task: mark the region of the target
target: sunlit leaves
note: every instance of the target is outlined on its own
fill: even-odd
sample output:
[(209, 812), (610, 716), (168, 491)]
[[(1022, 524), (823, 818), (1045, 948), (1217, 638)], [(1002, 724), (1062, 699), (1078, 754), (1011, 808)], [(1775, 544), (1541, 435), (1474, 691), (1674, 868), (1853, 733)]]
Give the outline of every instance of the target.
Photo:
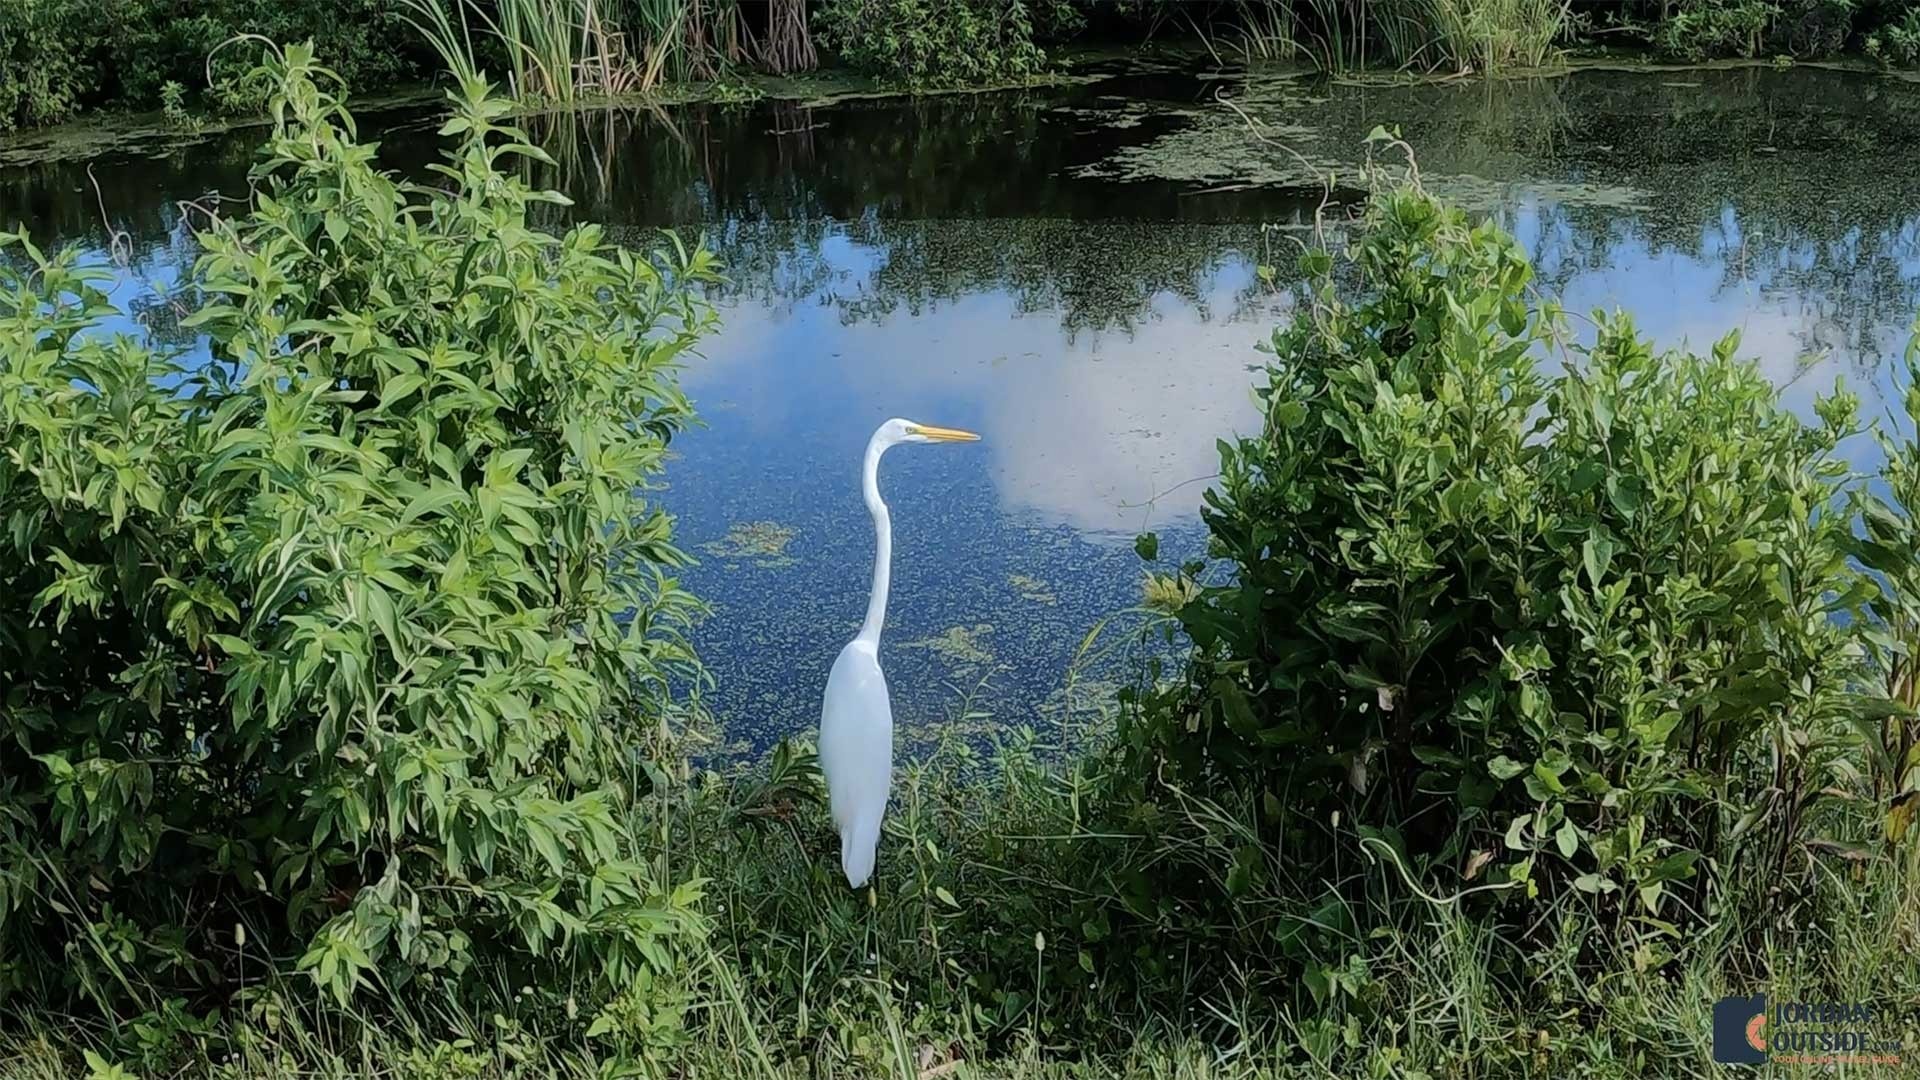
[[(1841, 492), (1848, 475), (1837, 445), (1854, 431), (1857, 402), (1842, 389), (1816, 403), (1814, 423), (1797, 418), (1729, 335), (1706, 355), (1658, 352), (1622, 317), (1596, 312), (1593, 345), (1568, 351), (1556, 307), (1533, 296), (1530, 268), (1511, 238), (1410, 188), (1377, 193), (1346, 257), (1310, 253), (1297, 316), (1272, 336), (1261, 434), (1222, 445), (1220, 479), (1205, 501), (1212, 551), (1234, 570), (1177, 613), (1196, 650), (1184, 681), (1151, 696), (1123, 733), (1144, 774), (1200, 787), (1230, 782), (1282, 805), (1284, 851), (1302, 876), (1339, 866), (1342, 821), (1409, 834), (1412, 857), (1443, 884), (1464, 864), (1526, 897), (1589, 894), (1657, 914), (1682, 890), (1696, 911), (1709, 886), (1698, 872), (1811, 866), (1811, 817), (1846, 779), (1866, 643), (1880, 641), (1892, 693), (1920, 706), (1909, 655), (1920, 618), (1920, 544), (1906, 514), (1862, 496), (1866, 538), (1856, 543)], [(1885, 575), (1884, 632), (1860, 622), (1861, 603), (1876, 592), (1849, 561), (1850, 552)], [(1907, 484), (1903, 505), (1920, 504), (1920, 484)], [(1920, 728), (1883, 724), (1888, 740)]]
[[(688, 899), (634, 857), (631, 749), (658, 719), (671, 683), (698, 673), (678, 632), (695, 603), (655, 568), (680, 562), (666, 514), (647, 500), (671, 438), (693, 414), (672, 380), (677, 359), (712, 323), (700, 289), (714, 278), (709, 256), (674, 243), (648, 255), (608, 248), (596, 227), (553, 237), (528, 223), (528, 205), (548, 198), (497, 168), (503, 156), (532, 152), (477, 83), (453, 100), (460, 136), (431, 190), (375, 170), (370, 147), (357, 143), (336, 82), (299, 46), (275, 62), (281, 87), (250, 213), (206, 228), (191, 285), (212, 301), (186, 320), (208, 338), (211, 362), (187, 372), (143, 344), (91, 330), (112, 312), (93, 272), (9, 236), (0, 270), (0, 558), (0, 792), (28, 816), (0, 819), (0, 853), (37, 852), (140, 919), (203, 926), (235, 921), (179, 918), (187, 891), (292, 935), (277, 946), (341, 1002), (372, 981), (398, 986), (426, 970), (457, 977), (476, 941), (522, 948), (533, 963), (592, 960), (611, 978), (669, 966)], [(42, 912), (0, 910), (0, 944), (12, 948)]]

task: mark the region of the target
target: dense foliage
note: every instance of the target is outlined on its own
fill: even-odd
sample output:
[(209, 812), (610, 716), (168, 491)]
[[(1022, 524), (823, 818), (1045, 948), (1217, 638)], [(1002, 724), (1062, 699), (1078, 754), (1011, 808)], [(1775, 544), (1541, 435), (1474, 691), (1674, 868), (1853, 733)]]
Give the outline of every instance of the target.
[(386, 995), (423, 983), (456, 1001), (503, 978), (541, 980), (561, 971), (624, 1017), (672, 1028), (666, 985), (698, 891), (638, 857), (639, 803), (651, 786), (635, 753), (669, 708), (667, 681), (694, 671), (676, 630), (694, 602), (674, 585), (670, 519), (644, 498), (690, 408), (674, 383), (675, 360), (709, 327), (707, 255), (670, 249), (649, 257), (609, 246), (591, 225), (553, 237), (528, 225), (529, 206), (561, 197), (530, 190), (502, 166), (535, 151), (498, 120), (508, 106), (474, 84), (458, 91), (438, 188), (410, 185), (376, 169), (328, 73), (298, 46), (266, 72), (278, 90), (250, 214), (205, 221), (190, 287), (205, 304), (189, 322), (208, 338), (207, 355), (179, 356), (110, 332), (101, 272), (8, 235), (0, 268), (0, 964), (0, 992), (133, 1013), (171, 995), (217, 1005), (261, 970), (300, 971), (339, 1002), (376, 985)]
[(1883, 62), (1909, 64), (1915, 59), (1898, 47), (1906, 40), (1906, 29), (1920, 21), (1920, 5), (1910, 0), (1682, 0), (1660, 3), (1584, 5), (1588, 25), (1614, 30), (1637, 30), (1663, 54), (1690, 61), (1727, 57), (1751, 59), (1772, 56), (1822, 58), (1853, 50)]
[(953, 85), (1003, 80), (1035, 74), (1044, 67), (1047, 57), (1037, 38), (1042, 30), (1054, 31), (1078, 21), (1078, 13), (1064, 0), (833, 0), (822, 0), (817, 14), (823, 39), (854, 70), (915, 85)]
[(77, 45), (82, 31), (80, 24), (81, 5), (61, 0), (18, 0), (0, 7), (0, 131), (21, 123), (33, 125), (51, 123), (69, 115), (92, 85), (93, 75)]
[[(1819, 404), (1820, 423), (1802, 424), (1728, 338), (1706, 355), (1654, 352), (1623, 317), (1598, 315), (1596, 339), (1545, 377), (1538, 360), (1567, 338), (1557, 310), (1532, 298), (1529, 268), (1510, 238), (1410, 189), (1374, 201), (1337, 290), (1330, 256), (1311, 252), (1306, 269), (1320, 278), (1303, 315), (1273, 337), (1263, 433), (1224, 445), (1220, 482), (1205, 511), (1214, 550), (1234, 571), (1179, 613), (1195, 651), (1183, 681), (1154, 691), (1122, 731), (1137, 772), (1196, 790), (1233, 789), (1265, 802), (1272, 840), (1242, 849), (1230, 894), (1271, 873), (1313, 878), (1368, 848), (1442, 890), (1483, 882), (1547, 903), (1577, 891), (1593, 906), (1645, 918), (1632, 933), (1671, 949), (1681, 924), (1722, 904), (1743, 882), (1763, 879), (1791, 898), (1821, 851), (1844, 850), (1846, 838), (1822, 835), (1824, 809), (1851, 774), (1835, 767), (1857, 719), (1880, 708), (1860, 697), (1867, 657), (1848, 624), (1874, 586), (1851, 568), (1836, 443), (1853, 431), (1853, 400), (1840, 391)], [(1359, 832), (1327, 831), (1330, 814)]]
[(370, 0), (24, 0), (0, 5), (0, 130), (15, 124), (42, 124), (66, 118), (83, 107), (113, 103), (144, 109), (158, 107), (166, 83), (178, 83), (204, 106), (226, 112), (257, 112), (265, 102), (265, 88), (244, 78), (252, 65), (243, 50), (215, 51), (239, 34), (261, 35), (275, 41), (318, 41), (321, 59), (362, 89), (380, 88), (419, 75), (427, 51), (399, 16), (397, 5)]

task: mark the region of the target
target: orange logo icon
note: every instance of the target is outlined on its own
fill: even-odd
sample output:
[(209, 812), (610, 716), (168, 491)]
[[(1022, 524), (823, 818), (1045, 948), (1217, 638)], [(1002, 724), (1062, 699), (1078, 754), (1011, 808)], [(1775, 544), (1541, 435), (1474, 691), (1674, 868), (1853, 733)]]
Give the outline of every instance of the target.
[(1752, 1017), (1745, 1026), (1745, 1037), (1747, 1044), (1755, 1050), (1764, 1052), (1767, 1048), (1764, 1033), (1764, 1029), (1767, 1018), (1763, 1012)]

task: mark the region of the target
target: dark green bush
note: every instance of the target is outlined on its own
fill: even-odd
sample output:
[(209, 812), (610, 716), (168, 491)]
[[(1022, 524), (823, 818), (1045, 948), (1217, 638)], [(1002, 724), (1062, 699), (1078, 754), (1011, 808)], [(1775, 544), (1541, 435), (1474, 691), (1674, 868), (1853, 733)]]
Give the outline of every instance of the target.
[(187, 284), (208, 302), (190, 322), (210, 339), (211, 357), (190, 363), (99, 327), (113, 312), (96, 272), (9, 235), (0, 269), (0, 930), (0, 986), (46, 1004), (79, 997), (118, 1011), (170, 993), (219, 1002), (247, 971), (301, 970), (342, 1001), (370, 983), (394, 992), (426, 979), (446, 994), (567, 977), (615, 998), (613, 1028), (636, 1011), (659, 1021), (695, 895), (637, 856), (647, 780), (635, 752), (669, 707), (667, 682), (694, 669), (677, 630), (694, 601), (675, 586), (669, 518), (642, 498), (691, 410), (674, 383), (675, 358), (708, 328), (709, 257), (671, 249), (649, 257), (610, 247), (592, 225), (555, 237), (530, 226), (529, 207), (561, 197), (528, 190), (503, 164), (537, 152), (498, 120), (508, 106), (467, 85), (444, 132), (455, 141), (433, 189), (377, 172), (328, 76), (303, 48), (288, 48), (250, 214), (200, 231), (204, 254)]
[(1860, 14), (1860, 0), (1783, 0), (1774, 25), (1773, 39), (1775, 50), (1799, 57), (1823, 57), (1839, 53), (1845, 45)]
[(1654, 29), (1654, 42), (1660, 50), (1670, 55), (1694, 61), (1715, 57), (1755, 58), (1765, 50), (1770, 28), (1780, 9), (1776, 5), (1759, 0), (1689, 0), (1673, 10), (1672, 14)]
[(111, 84), (100, 88), (107, 97), (134, 107), (151, 107), (167, 81), (176, 81), (203, 98), (208, 106), (227, 112), (257, 111), (264, 102), (263, 91), (243, 85), (251, 65), (247, 49), (213, 54), (235, 35), (254, 34), (276, 41), (315, 41), (319, 59), (361, 91), (387, 86), (419, 73), (424, 51), (411, 27), (402, 19), (398, 5), (369, 0), (112, 0), (93, 32), (103, 38)]
[(11, 0), (0, 6), (0, 127), (47, 124), (67, 118), (84, 108), (111, 104), (137, 109), (159, 108), (165, 84), (175, 83), (203, 106), (228, 113), (257, 112), (265, 100), (263, 87), (244, 78), (252, 66), (248, 51), (221, 47), (239, 35), (258, 35), (277, 41), (315, 40), (322, 61), (362, 90), (390, 86), (423, 73), (428, 50), (394, 4), (373, 0), (108, 0), (99, 4), (74, 0)]
[[(960, 84), (1022, 77), (1040, 72), (1046, 63), (1045, 51), (1035, 42), (1036, 28), (1032, 10), (1025, 0), (823, 0), (817, 11), (822, 40), (836, 50), (844, 62), (861, 72), (914, 85)], [(1049, 15), (1049, 25), (1059, 24), (1062, 17)], [(1049, 11), (1064, 5), (1044, 5)]]
[(1652, 21), (1652, 41), (1664, 54), (1694, 61), (1718, 57), (1753, 58), (1769, 54), (1809, 58), (1831, 56), (1844, 50), (1852, 39), (1860, 36), (1859, 46), (1871, 52), (1876, 46), (1869, 38), (1874, 28), (1889, 19), (1881, 7), (1862, 0), (1685, 0), (1681, 4), (1649, 7), (1644, 14)]
[[(1356, 841), (1441, 889), (1512, 881), (1508, 895), (1568, 898), (1658, 921), (1694, 910), (1732, 875), (1759, 868), (1790, 890), (1789, 869), (1803, 868), (1830, 762), (1863, 673), (1861, 650), (1841, 625), (1868, 590), (1847, 564), (1848, 515), (1834, 511), (1844, 468), (1832, 451), (1853, 422), (1845, 394), (1821, 402), (1819, 425), (1802, 424), (1728, 338), (1706, 355), (1654, 352), (1623, 318), (1599, 316), (1596, 344), (1568, 352), (1559, 312), (1532, 295), (1529, 267), (1510, 237), (1405, 188), (1375, 198), (1336, 291), (1330, 255), (1306, 256), (1315, 285), (1303, 313), (1273, 337), (1262, 434), (1223, 445), (1221, 477), (1204, 510), (1214, 554), (1231, 564), (1232, 582), (1206, 588), (1178, 616), (1194, 647), (1185, 680), (1149, 695), (1121, 730), (1136, 773), (1179, 788), (1265, 802), (1271, 836), (1237, 855), (1230, 891), (1266, 865), (1300, 879), (1331, 878)], [(1546, 355), (1562, 359), (1558, 375), (1540, 373)]]
[(94, 84), (95, 73), (82, 43), (84, 33), (91, 32), (86, 6), (74, 0), (11, 0), (0, 6), (0, 132), (17, 125), (35, 125), (55, 122), (70, 115)]
[(1869, 57), (1883, 63), (1901, 66), (1920, 64), (1920, 3), (1893, 16), (1865, 37), (1863, 46)]

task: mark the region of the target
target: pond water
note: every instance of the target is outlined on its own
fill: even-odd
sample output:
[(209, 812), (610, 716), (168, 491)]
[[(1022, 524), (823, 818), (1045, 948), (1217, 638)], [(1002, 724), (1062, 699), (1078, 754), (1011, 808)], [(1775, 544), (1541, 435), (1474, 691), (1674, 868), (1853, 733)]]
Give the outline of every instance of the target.
[[(1251, 428), (1255, 348), (1286, 309), (1255, 276), (1262, 260), (1285, 259), (1324, 198), (1314, 171), (1335, 174), (1334, 203), (1350, 204), (1369, 130), (1394, 125), (1416, 149), (1427, 186), (1505, 223), (1534, 256), (1543, 286), (1574, 311), (1623, 306), (1662, 344), (1704, 346), (1732, 328), (1799, 409), (1843, 375), (1876, 411), (1920, 300), (1920, 85), (1828, 69), (1586, 70), (1535, 80), (1399, 85), (1232, 72), (1198, 77), (1135, 62), (1091, 70), (1085, 82), (1043, 91), (578, 114), (533, 125), (561, 165), (547, 180), (574, 196), (573, 216), (605, 222), (635, 243), (662, 225), (702, 230), (731, 267), (721, 330), (684, 374), (706, 424), (679, 442), (664, 496), (698, 565), (684, 579), (714, 607), (696, 638), (716, 677), (708, 699), (728, 740), (747, 749), (812, 727), (827, 666), (863, 616), (873, 539), (858, 489), (859, 455), (872, 428), (891, 415), (981, 431), (981, 444), (899, 447), (882, 470), (896, 530), (894, 590), (883, 654), (908, 749), (946, 727), (1049, 722), (1065, 707), (1067, 672), (1092, 627), (1140, 599), (1136, 531), (1159, 531), (1165, 561), (1203, 550), (1198, 510), (1220, 437)], [(117, 147), (88, 162), (0, 167), (0, 223), (23, 221), (40, 242), (79, 242), (109, 262), (109, 221), (130, 254), (118, 295), (148, 333), (179, 335), (162, 291), (194, 253), (180, 201), (243, 194), (254, 132), (163, 147)], [(413, 110), (362, 117), (394, 166), (415, 173), (434, 153), (433, 117)], [(1075, 683), (1090, 701), (1106, 691), (1097, 665)]]

